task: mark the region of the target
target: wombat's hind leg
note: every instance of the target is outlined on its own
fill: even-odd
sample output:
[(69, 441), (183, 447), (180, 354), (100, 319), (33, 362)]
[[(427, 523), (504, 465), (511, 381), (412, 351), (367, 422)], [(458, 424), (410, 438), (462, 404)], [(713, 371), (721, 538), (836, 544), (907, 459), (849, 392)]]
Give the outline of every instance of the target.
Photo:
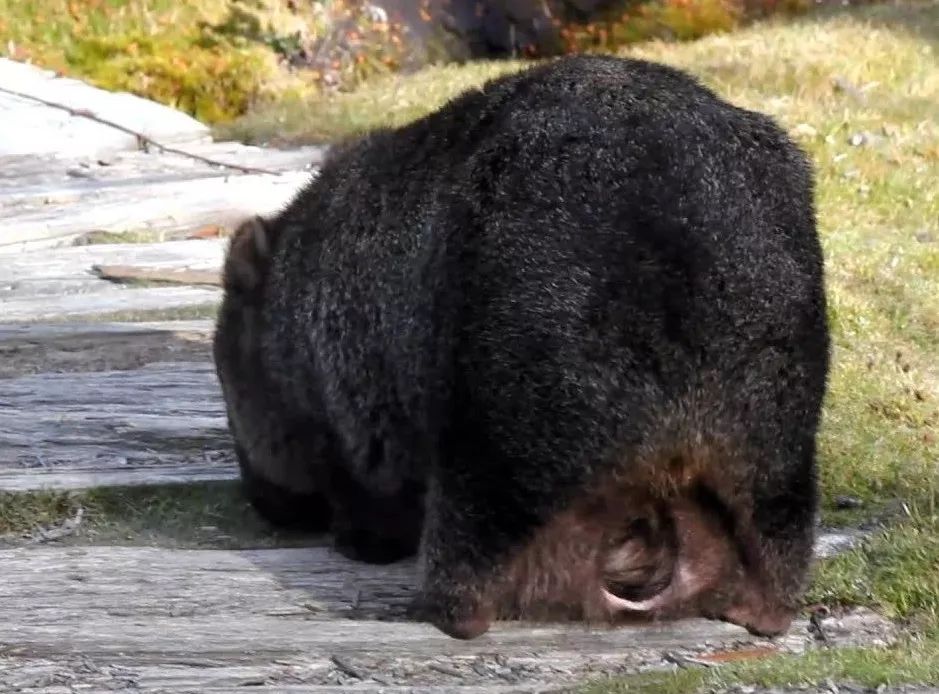
[[(503, 588), (508, 566), (513, 557), (531, 541), (544, 519), (539, 514), (551, 505), (552, 487), (535, 485), (505, 473), (523, 466), (488, 450), (481, 436), (466, 436), (446, 448), (447, 464), (445, 469), (437, 469), (431, 480), (426, 503), (426, 518), (421, 546), (421, 590), (411, 613), (417, 618), (432, 624), (449, 636), (461, 639), (473, 639), (485, 633), (498, 613), (498, 596)], [(530, 469), (540, 469), (537, 464), (526, 461)]]

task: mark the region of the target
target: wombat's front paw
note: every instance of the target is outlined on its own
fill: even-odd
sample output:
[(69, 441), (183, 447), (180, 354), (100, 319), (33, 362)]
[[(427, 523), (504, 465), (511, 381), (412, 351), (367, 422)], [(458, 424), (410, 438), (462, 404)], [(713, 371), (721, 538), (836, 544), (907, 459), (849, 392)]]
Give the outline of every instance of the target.
[(374, 564), (390, 564), (408, 557), (414, 552), (413, 548), (406, 542), (393, 538), (384, 537), (361, 528), (334, 528), (334, 546), (337, 551), (348, 559)]
[(488, 631), (494, 617), (492, 608), (476, 597), (470, 595), (435, 591), (425, 592), (414, 599), (410, 611), (411, 617), (417, 620), (430, 623), (450, 637), (467, 640), (476, 638)]

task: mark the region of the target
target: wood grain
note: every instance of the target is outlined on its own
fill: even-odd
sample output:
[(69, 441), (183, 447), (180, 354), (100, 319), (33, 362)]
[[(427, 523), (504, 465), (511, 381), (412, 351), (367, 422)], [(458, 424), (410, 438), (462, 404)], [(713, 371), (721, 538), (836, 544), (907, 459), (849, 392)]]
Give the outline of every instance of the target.
[(95, 267), (119, 266), (144, 267), (153, 273), (162, 274), (177, 271), (197, 273), (201, 279), (216, 276), (221, 268), (227, 246), (226, 239), (208, 239), (145, 244), (104, 244), (34, 251), (3, 256), (0, 266), (0, 324), (31, 322), (104, 314), (119, 311), (133, 312), (217, 304), (220, 300), (220, 288), (212, 286), (159, 286), (145, 287), (119, 284), (102, 279), (94, 271)]
[(212, 363), (158, 362), (139, 369), (75, 373), (45, 373), (0, 380), (0, 489), (79, 488), (109, 484), (132, 484), (233, 478), (235, 466), (222, 397)]
[[(597, 676), (671, 667), (677, 659), (771, 646), (787, 653), (815, 647), (805, 621), (798, 622), (787, 636), (772, 642), (751, 637), (742, 629), (718, 622), (696, 620), (612, 629), (567, 625), (503, 623), (471, 643), (449, 639), (427, 625), (406, 621), (404, 609), (413, 592), (413, 566), (409, 561), (381, 568), (350, 562), (326, 548), (239, 551), (101, 547), (73, 548), (38, 547), (0, 551), (4, 579), (0, 584), (0, 667), (0, 688), (34, 676), (41, 685), (25, 691), (54, 692), (57, 677), (71, 686), (118, 687), (118, 691), (235, 692), (251, 685), (251, 691), (331, 691), (351, 687), (356, 691), (543, 691)], [(831, 647), (890, 642), (894, 628), (874, 614), (862, 611), (826, 623)]]

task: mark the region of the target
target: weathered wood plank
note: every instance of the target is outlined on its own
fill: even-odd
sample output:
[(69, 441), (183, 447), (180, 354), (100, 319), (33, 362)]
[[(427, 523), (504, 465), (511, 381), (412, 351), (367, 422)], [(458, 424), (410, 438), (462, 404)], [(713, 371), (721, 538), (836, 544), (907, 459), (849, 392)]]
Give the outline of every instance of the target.
[[(19, 93), (0, 92), (0, 124), (5, 132), (18, 135), (0, 140), (0, 254), (59, 245), (91, 230), (185, 232), (213, 222), (229, 227), (247, 214), (273, 212), (286, 202), (322, 162), (326, 147), (305, 147), (292, 150), (280, 150), (212, 141), (207, 127), (187, 115), (167, 106), (125, 93), (113, 93), (25, 64), (0, 58), (0, 86)], [(155, 147), (142, 151), (136, 133), (161, 144), (178, 146), (182, 152), (172, 153)], [(34, 101), (29, 96), (66, 106), (72, 112)], [(83, 116), (93, 114), (120, 126), (113, 127)], [(233, 166), (257, 170), (250, 174)]]
[(176, 334), (197, 334), (208, 335), (214, 331), (215, 323), (209, 320), (182, 321), (159, 321), (119, 323), (113, 322), (89, 323), (76, 322), (0, 324), (0, 343), (31, 342), (79, 338), (84, 339), (95, 338), (103, 340), (110, 338), (159, 333)]
[(192, 180), (136, 183), (93, 190), (77, 196), (47, 197), (40, 203), (32, 200), (4, 209), (0, 224), (0, 253), (6, 254), (62, 244), (90, 231), (101, 230), (118, 232), (132, 230), (190, 231), (207, 224), (234, 225), (249, 214), (269, 214), (283, 207), (310, 178), (309, 172), (292, 172), (276, 176), (261, 174), (220, 175)]
[[(773, 642), (749, 636), (744, 630), (723, 623), (698, 620), (607, 629), (588, 629), (580, 625), (497, 624), (485, 637), (469, 642), (449, 639), (428, 626), (407, 621), (402, 614), (414, 590), (412, 562), (376, 567), (347, 561), (327, 548), (241, 551), (95, 547), (62, 549), (43, 547), (0, 551), (5, 580), (0, 583), (0, 651), (7, 660), (0, 682), (7, 687), (33, 674), (40, 679), (33, 691), (52, 692), (63, 672), (71, 673), (66, 684), (102, 687), (109, 677), (141, 691), (234, 691), (251, 683), (278, 691), (289, 685), (317, 688), (303, 691), (332, 691), (342, 685), (359, 690), (461, 691), (484, 687), (489, 691), (528, 691), (555, 688), (593, 676), (667, 667), (676, 659), (722, 651), (770, 647), (796, 653), (814, 646), (806, 621), (799, 621), (788, 635)], [(887, 643), (895, 636), (893, 626), (875, 615), (862, 611), (825, 623), (830, 646)]]
[[(191, 117), (172, 108), (124, 92), (116, 93), (103, 90), (77, 80), (57, 76), (54, 72), (31, 65), (2, 58), (0, 62), (0, 83), (6, 88), (62, 104), (76, 110), (86, 110), (160, 141), (168, 143), (190, 142), (208, 139), (209, 129)], [(99, 156), (105, 153), (138, 147), (136, 137), (82, 117), (7, 94), (0, 93), (0, 122), (5, 133), (16, 133), (16, 137), (5, 137), (0, 143), (0, 156), (21, 155), (34, 156), (40, 153)]]
[(121, 465), (119, 460), (113, 463), (102, 462), (100, 467), (83, 467), (79, 469), (67, 469), (31, 468), (23, 470), (0, 468), (0, 491), (21, 492), (44, 490), (68, 491), (117, 486), (135, 486), (234, 480), (238, 478), (238, 472), (230, 457), (224, 456), (204, 463), (194, 462), (179, 464)]
[(206, 286), (196, 287), (165, 286), (151, 287), (124, 286), (99, 278), (93, 270), (95, 266), (120, 265), (145, 266), (154, 270), (180, 270), (217, 273), (222, 264), (227, 243), (226, 239), (210, 239), (147, 244), (108, 244), (72, 247), (5, 255), (0, 266), (0, 323), (34, 321), (72, 316), (97, 314), (115, 311), (138, 311), (215, 304), (220, 300), (219, 288)]
[(156, 483), (160, 481), (230, 479), (234, 474), (234, 462), (223, 402), (212, 363), (159, 362), (134, 370), (74, 373), (45, 373), (0, 380), (0, 489), (56, 488), (110, 484)]
[(28, 283), (46, 280), (68, 280), (81, 279), (94, 284), (98, 278), (91, 272), (94, 265), (143, 265), (156, 268), (218, 269), (222, 263), (227, 245), (227, 239), (199, 239), (143, 244), (99, 244), (52, 249), (39, 252), (28, 252), (5, 255), (0, 266), (0, 286), (9, 285), (7, 290), (29, 291)]
[[(171, 152), (150, 152), (131, 150), (105, 156), (72, 158), (40, 154), (29, 156), (3, 157), (3, 169), (0, 173), (0, 209), (33, 200), (54, 199), (76, 199), (83, 194), (115, 187), (170, 182), (181, 182), (200, 178), (238, 175), (238, 172)], [(191, 143), (185, 146), (186, 152), (231, 164), (280, 172), (316, 171), (328, 148), (313, 146), (282, 150), (245, 145), (232, 142), (208, 142), (204, 144)]]
[(80, 284), (68, 286), (63, 283), (62, 290), (68, 289), (72, 293), (56, 296), (55, 293), (31, 295), (0, 300), (0, 322), (18, 322), (30, 320), (50, 320), (78, 316), (88, 316), (118, 312), (136, 313), (155, 310), (178, 309), (217, 304), (220, 300), (220, 291), (206, 287), (155, 287), (137, 288), (110, 284), (102, 280), (97, 280), (107, 286), (85, 294), (80, 293)]

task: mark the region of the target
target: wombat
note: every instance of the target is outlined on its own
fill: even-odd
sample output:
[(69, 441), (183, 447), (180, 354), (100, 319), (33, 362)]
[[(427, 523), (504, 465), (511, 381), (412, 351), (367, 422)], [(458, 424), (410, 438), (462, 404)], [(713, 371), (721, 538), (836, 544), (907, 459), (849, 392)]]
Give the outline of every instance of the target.
[(830, 365), (823, 264), (813, 205), (813, 175), (808, 159), (770, 118), (731, 105), (681, 71), (647, 61), (577, 55), (544, 63), (473, 89), (415, 123), (372, 133), (335, 147), (318, 175), (278, 216), (252, 222), (234, 238), (225, 273), (225, 296), (216, 337), (216, 357), (246, 482), (263, 514), (333, 525), (340, 550), (367, 561), (390, 561), (418, 552), (421, 587), (413, 612), (455, 638), (476, 638), (497, 618), (567, 618), (598, 622), (699, 615), (731, 621), (764, 636), (785, 632), (798, 609), (812, 554), (817, 495), (815, 438)]

